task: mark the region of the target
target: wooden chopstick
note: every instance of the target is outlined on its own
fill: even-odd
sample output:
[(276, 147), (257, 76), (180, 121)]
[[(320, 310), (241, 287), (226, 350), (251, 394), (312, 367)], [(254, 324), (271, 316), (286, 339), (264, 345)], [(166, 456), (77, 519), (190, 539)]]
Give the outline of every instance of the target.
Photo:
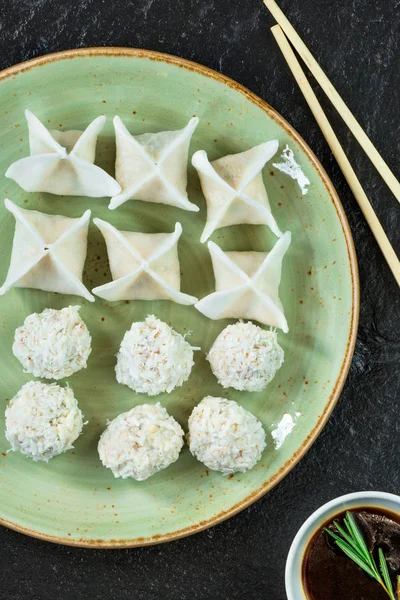
[(400, 183), (360, 125), (313, 56), (279, 7), (274, 0), (263, 0), (265, 5), (269, 10), (307, 66), (344, 121), (359, 143), (398, 201), (400, 202)]
[(359, 181), (343, 149), (303, 71), (284, 33), (279, 25), (275, 25), (271, 30), (282, 52), (284, 57), (296, 80), (320, 128), (354, 195), (397, 282), (400, 287), (400, 263)]

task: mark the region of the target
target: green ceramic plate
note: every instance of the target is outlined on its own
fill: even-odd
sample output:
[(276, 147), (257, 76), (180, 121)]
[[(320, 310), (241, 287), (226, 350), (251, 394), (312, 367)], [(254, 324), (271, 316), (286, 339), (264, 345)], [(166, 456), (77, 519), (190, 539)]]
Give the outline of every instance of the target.
[[(97, 298), (94, 305), (81, 299), (26, 289), (13, 289), (0, 299), (0, 398), (4, 401), (0, 416), (0, 521), (7, 526), (50, 541), (87, 546), (118, 547), (156, 543), (188, 535), (224, 520), (262, 496), (285, 475), (306, 452), (323, 427), (339, 395), (349, 367), (355, 341), (358, 312), (358, 283), (355, 253), (347, 222), (337, 195), (317, 159), (288, 123), (264, 102), (234, 82), (204, 67), (173, 57), (145, 51), (105, 48), (67, 52), (36, 59), (0, 73), (0, 197), (8, 197), (23, 207), (77, 218), (89, 207), (93, 215), (109, 221), (118, 228), (149, 232), (171, 232), (176, 221), (182, 222), (184, 232), (179, 246), (183, 291), (201, 297), (213, 290), (214, 280), (207, 248), (198, 241), (205, 221), (205, 204), (195, 172), (189, 168), (189, 197), (202, 208), (197, 214), (166, 206), (130, 201), (115, 211), (108, 211), (108, 199), (72, 198), (26, 193), (2, 175), (11, 162), (28, 154), (28, 137), (23, 110), (28, 107), (51, 128), (84, 129), (94, 117), (104, 113), (109, 119), (98, 143), (97, 162), (112, 174), (115, 148), (111, 118), (118, 113), (133, 133), (182, 128), (193, 114), (201, 117), (190, 150), (206, 149), (212, 159), (244, 150), (271, 138), (290, 145), (311, 183), (309, 193), (303, 198), (294, 182), (267, 165), (264, 174), (273, 210), (282, 231), (291, 230), (294, 239), (284, 262), (281, 295), (291, 332), (278, 335), (285, 352), (285, 364), (264, 393), (226, 392), (215, 380), (203, 355), (228, 321), (210, 321), (192, 308), (164, 301), (107, 303)], [(114, 376), (115, 352), (132, 321), (140, 320), (152, 312), (182, 333), (192, 331), (191, 342), (201, 348), (189, 382), (175, 391), (149, 400), (162, 402), (185, 428), (192, 407), (206, 395), (229, 396), (260, 417), (268, 433), (268, 445), (262, 459), (252, 471), (229, 478), (208, 471), (184, 449), (177, 463), (143, 483), (118, 480), (100, 464), (95, 446), (107, 420), (149, 399), (117, 383)], [(74, 450), (43, 465), (16, 453), (10, 453), (3, 433), (5, 404), (31, 376), (25, 374), (11, 351), (14, 331), (30, 313), (49, 307), (60, 308), (73, 303), (82, 305), (81, 313), (93, 336), (93, 350), (88, 367), (68, 380), (89, 423)], [(269, 250), (277, 239), (264, 226), (239, 226), (218, 230), (212, 237), (224, 250)], [(105, 246), (98, 230), (91, 225), (85, 279), (90, 288), (110, 280)], [(3, 282), (10, 258), (14, 220), (0, 204), (0, 277)], [(274, 448), (271, 431), (287, 411), (296, 418), (296, 426), (278, 451)]]

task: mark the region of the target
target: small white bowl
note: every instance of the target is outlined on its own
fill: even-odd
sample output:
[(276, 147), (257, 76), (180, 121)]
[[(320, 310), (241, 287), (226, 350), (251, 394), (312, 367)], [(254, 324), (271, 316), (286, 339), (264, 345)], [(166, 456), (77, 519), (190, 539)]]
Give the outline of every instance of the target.
[(392, 512), (400, 516), (400, 496), (383, 492), (372, 492), (359, 492), (341, 496), (327, 503), (314, 512), (305, 522), (300, 529), (294, 539), (289, 552), (286, 564), (285, 577), (286, 592), (288, 600), (309, 600), (304, 590), (302, 572), (303, 557), (308, 544), (312, 537), (321, 526), (339, 513), (350, 510), (362, 507), (375, 507)]

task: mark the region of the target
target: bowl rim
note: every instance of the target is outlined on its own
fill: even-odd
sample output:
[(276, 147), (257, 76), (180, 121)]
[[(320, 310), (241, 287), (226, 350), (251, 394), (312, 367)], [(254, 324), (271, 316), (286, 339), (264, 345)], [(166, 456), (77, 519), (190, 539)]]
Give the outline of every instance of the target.
[(327, 502), (314, 511), (303, 523), (293, 540), (288, 553), (285, 569), (285, 587), (288, 600), (298, 600), (298, 594), (303, 593), (304, 600), (308, 600), (301, 583), (299, 588), (298, 582), (303, 582), (301, 569), (303, 560), (299, 560), (300, 570), (295, 565), (300, 554), (302, 556), (310, 540), (320, 525), (313, 527), (323, 516), (325, 521), (329, 518), (329, 513), (333, 516), (339, 511), (335, 510), (340, 507), (341, 511), (346, 509), (346, 504), (351, 506), (355, 501), (361, 509), (363, 505), (363, 501), (373, 502), (374, 506), (393, 512), (393, 508), (388, 508), (389, 504), (392, 506), (397, 504), (399, 517), (400, 515), (400, 496), (389, 492), (371, 491), (360, 491), (339, 496)]
[(177, 66), (215, 80), (238, 92), (262, 110), (282, 128), (300, 146), (321, 179), (328, 193), (342, 228), (347, 250), (350, 270), (352, 301), (349, 333), (341, 368), (330, 396), (313, 429), (300, 447), (277, 473), (260, 487), (238, 503), (207, 520), (173, 532), (146, 538), (128, 539), (73, 539), (50, 535), (30, 529), (0, 517), (0, 524), (21, 533), (47, 541), (72, 546), (98, 548), (123, 548), (147, 546), (175, 540), (191, 535), (223, 522), (246, 508), (262, 497), (276, 485), (288, 474), (307, 452), (318, 437), (328, 420), (339, 398), (348, 374), (354, 352), (357, 335), (360, 304), (360, 287), (356, 252), (349, 224), (345, 212), (335, 188), (322, 165), (309, 146), (291, 125), (273, 108), (264, 100), (236, 81), (210, 68), (183, 58), (161, 52), (143, 49), (111, 46), (80, 48), (51, 53), (18, 63), (0, 71), (0, 81), (15, 76), (28, 70), (54, 62), (92, 56), (99, 57), (109, 57), (142, 58)]

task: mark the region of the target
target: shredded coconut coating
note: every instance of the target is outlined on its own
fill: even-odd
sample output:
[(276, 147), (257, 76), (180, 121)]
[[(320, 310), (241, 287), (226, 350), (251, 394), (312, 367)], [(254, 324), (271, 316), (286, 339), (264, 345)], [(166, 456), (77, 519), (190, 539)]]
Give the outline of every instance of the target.
[(143, 393), (153, 396), (165, 392), (170, 393), (175, 387), (180, 386), (189, 378), (193, 364), (193, 349), (183, 336), (179, 334), (169, 326), (152, 315), (149, 315), (144, 322), (134, 322), (130, 330), (126, 332), (117, 355), (116, 376), (118, 382), (127, 385), (136, 392)]
[(20, 452), (36, 461), (43, 461), (48, 462), (50, 458), (63, 453), (72, 448), (74, 442), (82, 432), (83, 424), (83, 416), (79, 408), (72, 389), (68, 387), (63, 388), (56, 384), (46, 384), (36, 381), (30, 381), (23, 386), (14, 398), (12, 398), (6, 410), (6, 438), (11, 445), (12, 450)]
[(278, 343), (276, 332), (265, 330), (251, 322), (240, 322), (227, 326), (216, 339), (207, 357), (214, 375), (220, 384), (225, 388), (231, 387), (237, 390), (255, 392), (262, 391), (273, 378), (284, 361), (284, 352)]
[(158, 403), (154, 405), (143, 404), (135, 407), (129, 411), (118, 416), (108, 424), (107, 429), (103, 432), (98, 445), (99, 456), (104, 466), (111, 469), (115, 477), (125, 479), (130, 477), (138, 481), (145, 480), (157, 472), (167, 467), (178, 459), (183, 443), (183, 437), (184, 433), (181, 427), (173, 417), (169, 415), (166, 409)]
[(46, 309), (40, 313), (33, 313), (26, 318), (23, 325), (16, 329), (13, 346), (13, 354), (21, 363), (26, 373), (30, 373), (37, 377), (57, 380), (69, 376), (86, 367), (88, 358), (91, 352), (91, 337), (87, 328), (79, 314), (80, 306), (70, 306), (60, 310)]
[(260, 458), (266, 445), (264, 429), (255, 416), (235, 402), (220, 398), (207, 396), (195, 407), (189, 419), (189, 431), (187, 438), (191, 454), (212, 470), (219, 471), (226, 475), (237, 472), (244, 472), (254, 467)]

